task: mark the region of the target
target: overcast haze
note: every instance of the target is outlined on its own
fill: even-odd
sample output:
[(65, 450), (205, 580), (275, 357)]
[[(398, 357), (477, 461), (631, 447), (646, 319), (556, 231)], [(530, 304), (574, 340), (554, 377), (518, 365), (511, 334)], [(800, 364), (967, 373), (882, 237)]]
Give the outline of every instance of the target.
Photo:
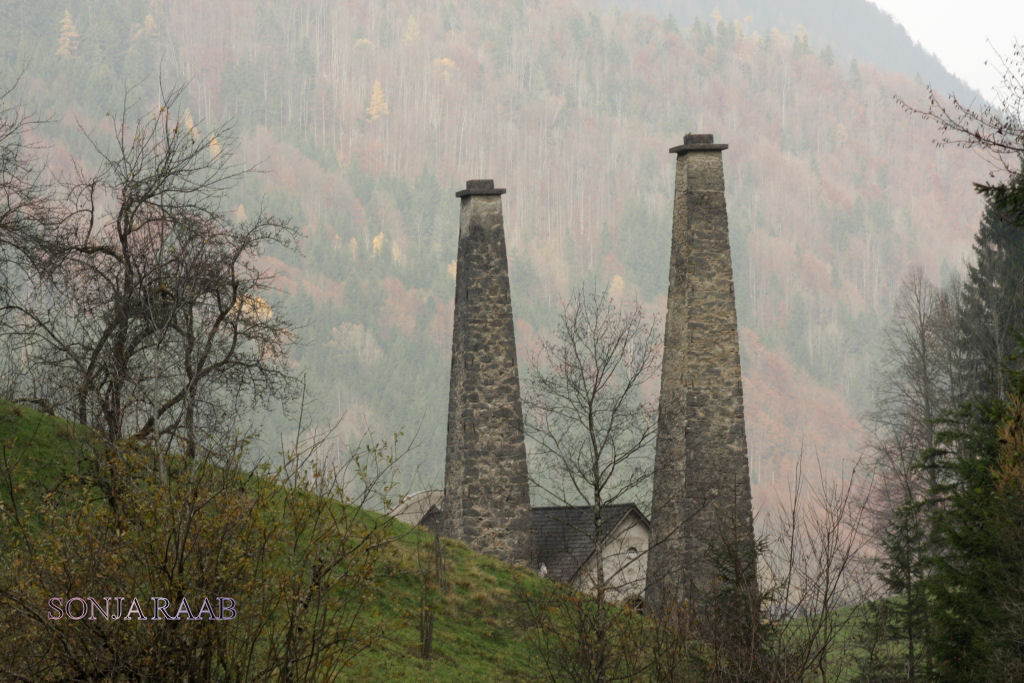
[(1001, 0), (976, 0), (968, 5), (955, 0), (871, 0), (879, 7), (894, 17), (896, 21), (903, 25), (912, 39), (937, 56), (948, 70), (982, 93), (988, 100), (993, 100), (999, 81), (999, 72), (992, 64), (998, 62), (997, 52), (1005, 57), (1011, 54), (1014, 40), (1024, 35), (1024, 3)]

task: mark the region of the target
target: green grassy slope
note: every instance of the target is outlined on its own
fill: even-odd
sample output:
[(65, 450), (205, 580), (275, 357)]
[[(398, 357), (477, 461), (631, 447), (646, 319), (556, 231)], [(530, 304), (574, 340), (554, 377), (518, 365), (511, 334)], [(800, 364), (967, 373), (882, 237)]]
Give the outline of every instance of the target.
[(0, 460), (5, 466), (4, 471), (17, 470), (25, 474), (27, 481), (7, 482), (0, 488), (0, 499), (5, 505), (10, 503), (9, 486), (21, 486), (29, 496), (35, 497), (57, 485), (65, 477), (78, 469), (79, 461), (74, 454), (84, 446), (89, 431), (85, 428), (28, 407), (0, 400)]
[(382, 619), (391, 627), (378, 646), (363, 652), (355, 659), (351, 673), (353, 680), (382, 681), (404, 680), (459, 681), (528, 680), (533, 663), (523, 617), (522, 595), (546, 590), (547, 582), (522, 569), (512, 568), (496, 560), (476, 554), (462, 545), (447, 540), (443, 542), (448, 590), (431, 590), (427, 598), (428, 608), (434, 613), (433, 651), (430, 660), (420, 659), (420, 633), (419, 626), (423, 568), (434, 563), (430, 551), (434, 539), (430, 534), (398, 524), (396, 530), (395, 553), (388, 579), (378, 584), (369, 617)]
[[(548, 583), (524, 569), (513, 568), (468, 550), (463, 544), (443, 540), (443, 579), (447, 590), (426, 585), (435, 576), (434, 537), (422, 530), (394, 523), (392, 544), (380, 562), (366, 607), (357, 618), (369, 632), (383, 626), (382, 635), (355, 657), (341, 678), (366, 681), (416, 680), (421, 681), (492, 681), (528, 679), (531, 666), (526, 627), (522, 618), (522, 596), (547, 589)], [(82, 447), (87, 429), (20, 405), (0, 400), (0, 457), (7, 460), (0, 472), (18, 471), (18, 480), (0, 482), (0, 504), (10, 505), (10, 486), (19, 491), (19, 499), (36, 499), (80, 467), (76, 452)], [(432, 658), (420, 658), (420, 622), (423, 605), (434, 614)]]

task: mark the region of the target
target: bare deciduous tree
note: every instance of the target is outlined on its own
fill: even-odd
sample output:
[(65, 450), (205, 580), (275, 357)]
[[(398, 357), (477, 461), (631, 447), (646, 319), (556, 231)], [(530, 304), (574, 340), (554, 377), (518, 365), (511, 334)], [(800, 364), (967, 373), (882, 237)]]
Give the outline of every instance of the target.
[(919, 268), (909, 271), (900, 288), (886, 334), (873, 411), (867, 416), (869, 461), (874, 482), (868, 504), (873, 537), (878, 546), (877, 571), (887, 594), (898, 599), (881, 601), (871, 606), (871, 642), (864, 668), (874, 667), (876, 675), (890, 670), (913, 681), (927, 676), (927, 663), (923, 658), (921, 644), (926, 626), (926, 600), (923, 587), (928, 553), (928, 521), (922, 502), (933, 481), (931, 471), (920, 466), (922, 454), (936, 447), (940, 420), (965, 398), (971, 383), (965, 375), (964, 348), (960, 335), (961, 286), (955, 282), (942, 289), (930, 283)]
[(157, 108), (135, 119), (129, 92), (119, 113), (112, 117), (113, 145), (89, 138), (100, 162), (97, 172), (89, 173), (80, 167), (64, 187), (65, 218), (51, 228), (36, 231), (31, 249), (34, 264), (32, 297), (9, 302), (6, 309), (28, 365), (46, 379), (41, 391), (62, 414), (96, 428), (110, 442), (126, 438), (144, 438), (181, 446), (190, 457), (216, 434), (233, 433), (240, 410), (288, 393), (293, 384), (283, 360), (293, 335), (286, 321), (270, 307), (271, 276), (260, 264), (260, 255), (271, 245), (293, 248), (297, 231), (287, 223), (256, 209), (252, 218), (237, 221), (227, 207), (227, 195), (247, 171), (231, 162), (233, 139), (229, 128), (200, 131), (185, 112), (182, 88), (162, 93)]
[(1016, 174), (1024, 148), (1024, 44), (1016, 43), (1009, 56), (997, 55), (1002, 81), (996, 92), (997, 102), (995, 106), (985, 103), (978, 107), (965, 103), (955, 96), (944, 98), (931, 88), (927, 87), (928, 103), (925, 107), (909, 103), (897, 95), (896, 100), (909, 113), (920, 116), (937, 124), (941, 135), (940, 142), (968, 149), (975, 149), (988, 156), (996, 170)]
[(524, 393), (526, 432), (533, 445), (534, 464), (531, 468), (534, 484), (551, 503), (588, 506), (592, 512), (582, 529), (574, 529), (593, 544), (592, 569), (578, 586), (593, 593), (593, 599), (578, 595), (561, 601), (567, 615), (561, 626), (569, 629), (569, 637), (559, 640), (579, 657), (563, 651), (554, 655), (573, 670), (558, 670), (574, 680), (611, 681), (623, 672), (614, 659), (624, 651), (613, 642), (616, 628), (624, 623), (622, 616), (611, 612), (608, 605), (612, 590), (624, 579), (623, 574), (646, 559), (639, 554), (620, 563), (609, 573), (605, 563), (611, 529), (606, 529), (608, 505), (641, 501), (652, 470), (651, 443), (656, 432), (656, 403), (644, 385), (658, 374), (661, 356), (658, 324), (650, 321), (639, 304), (620, 306), (608, 295), (579, 289), (565, 303), (553, 339), (543, 343), (539, 357), (533, 360)]
[(48, 180), (42, 175), (40, 161), (36, 157), (39, 148), (31, 140), (34, 129), (45, 121), (10, 101), (17, 87), (16, 83), (0, 93), (0, 346), (3, 354), (0, 358), (0, 395), (14, 397), (17, 387), (17, 368), (21, 363), (16, 348), (4, 334), (9, 318), (7, 304), (26, 295), (34, 264), (35, 247), (39, 235), (51, 227), (55, 212), (50, 193), (52, 189)]
[(37, 233), (36, 224), (49, 222), (51, 205), (47, 195), (49, 188), (38, 168), (34, 153), (37, 149), (28, 139), (35, 127), (44, 122), (10, 101), (17, 83), (0, 93), (0, 266), (0, 298), (2, 302), (10, 296), (14, 268), (25, 266), (21, 261), (30, 251), (33, 236)]
[(802, 454), (787, 499), (776, 515), (771, 515), (766, 523), (767, 543), (762, 558), (766, 598), (765, 602), (766, 632), (762, 642), (765, 650), (760, 661), (765, 670), (759, 676), (765, 680), (790, 681), (817, 679), (823, 681), (836, 680), (841, 672), (848, 670), (854, 661), (854, 643), (850, 635), (852, 625), (858, 623), (865, 601), (875, 596), (872, 569), (864, 560), (871, 538), (868, 527), (868, 512), (863, 502), (864, 492), (858, 491), (858, 465), (843, 479), (826, 479), (823, 475), (809, 485), (802, 472)]

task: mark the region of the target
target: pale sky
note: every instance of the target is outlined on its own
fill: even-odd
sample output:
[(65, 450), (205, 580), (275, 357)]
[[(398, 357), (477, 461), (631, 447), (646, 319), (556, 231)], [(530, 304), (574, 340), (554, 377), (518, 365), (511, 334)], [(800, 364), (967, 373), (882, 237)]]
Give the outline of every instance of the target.
[(1014, 37), (1024, 42), (1024, 0), (870, 0), (905, 27), (910, 37), (939, 58), (947, 69), (992, 101), (999, 81), (998, 73), (992, 65), (998, 61), (996, 50), (1005, 57), (1011, 56)]

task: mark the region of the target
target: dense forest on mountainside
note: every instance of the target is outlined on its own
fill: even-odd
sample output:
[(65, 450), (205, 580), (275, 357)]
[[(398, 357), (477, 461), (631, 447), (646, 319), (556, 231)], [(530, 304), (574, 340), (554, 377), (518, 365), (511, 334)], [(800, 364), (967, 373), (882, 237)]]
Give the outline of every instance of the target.
[(953, 92), (967, 101), (981, 99), (979, 95), (945, 69), (936, 57), (911, 40), (905, 29), (870, 0), (848, 0), (844, 2), (817, 2), (813, 0), (602, 0), (605, 6), (640, 10), (660, 16), (671, 16), (678, 22), (691, 23), (694, 17), (722, 16), (732, 19), (742, 19), (744, 29), (766, 32), (774, 28), (789, 33), (803, 30), (811, 34), (815, 46), (833, 53), (833, 57), (847, 61), (851, 58), (883, 65), (886, 70), (921, 79), (941, 92)]
[[(936, 280), (961, 266), (982, 206), (970, 186), (987, 171), (975, 156), (933, 145), (933, 127), (902, 112), (891, 95), (917, 96), (922, 86), (864, 61), (852, 63), (810, 46), (826, 42), (802, 33), (748, 33), (740, 15), (682, 23), (633, 12), (605, 12), (573, 1), (480, 3), (199, 1), (60, 2), (6, 3), (0, 10), (0, 84), (20, 83), (12, 96), (55, 120), (38, 131), (54, 169), (66, 168), (73, 157), (91, 163), (80, 131), (105, 131), (107, 111), (120, 106), (124, 85), (142, 83), (130, 96), (155, 103), (158, 82), (188, 81), (191, 113), (200, 131), (233, 118), (245, 163), (264, 164), (232, 202), (239, 216), (252, 213), (261, 194), (276, 213), (290, 214), (305, 233), (304, 259), (268, 253), (265, 266), (281, 273), (279, 306), (302, 325), (303, 345), (292, 355), (327, 419), (345, 416), (342, 438), (364, 429), (415, 431), (421, 445), (405, 467), (410, 486), (437, 486), (442, 479), (458, 202), (453, 195), (469, 178), (492, 178), (508, 191), (503, 200), (521, 364), (551, 324), (560, 298), (578, 281), (591, 280), (621, 296), (637, 295), (654, 313), (664, 313), (674, 160), (666, 151), (688, 132), (710, 132), (729, 145), (725, 163), (755, 499), (788, 476), (801, 448), (835, 468), (858, 451), (857, 419), (870, 397), (867, 379), (901, 273), (914, 262)], [(286, 424), (271, 416), (268, 433)]]

